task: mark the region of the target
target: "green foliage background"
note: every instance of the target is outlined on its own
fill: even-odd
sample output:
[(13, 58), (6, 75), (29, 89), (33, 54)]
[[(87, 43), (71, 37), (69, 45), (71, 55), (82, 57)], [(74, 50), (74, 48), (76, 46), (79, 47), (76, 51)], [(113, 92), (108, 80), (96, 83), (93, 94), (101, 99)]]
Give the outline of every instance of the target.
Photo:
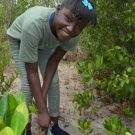
[(135, 11), (135, 5), (133, 0), (102, 0), (98, 1), (94, 0), (96, 4), (98, 12), (98, 21), (97, 25), (94, 29), (90, 27), (87, 28), (82, 35), (83, 38), (82, 39), (81, 45), (84, 46), (84, 45), (88, 47), (88, 49), (93, 50), (92, 52), (94, 53), (97, 52), (101, 53), (103, 45), (111, 46), (114, 45), (124, 46), (130, 50), (130, 52), (134, 53), (135, 33), (134, 34), (135, 26), (135, 14), (134, 9)]
[(135, 70), (134, 66), (135, 60), (135, 22), (135, 4), (134, 0), (100, 0), (102, 1), (93, 0), (96, 4), (98, 12), (98, 19), (97, 26), (93, 28), (94, 27), (87, 27), (81, 35), (80, 45), (83, 49), (87, 51), (89, 55), (85, 62), (80, 62), (77, 65), (79, 73), (84, 81), (89, 85), (90, 84), (95, 83), (98, 90), (104, 90), (105, 94), (108, 98), (112, 97), (115, 102), (120, 100), (122, 104), (123, 103), (127, 103), (129, 108), (123, 108), (127, 110), (122, 112), (129, 116), (133, 116), (134, 118), (135, 110), (130, 108), (135, 108), (135, 101), (134, 103), (135, 95)]

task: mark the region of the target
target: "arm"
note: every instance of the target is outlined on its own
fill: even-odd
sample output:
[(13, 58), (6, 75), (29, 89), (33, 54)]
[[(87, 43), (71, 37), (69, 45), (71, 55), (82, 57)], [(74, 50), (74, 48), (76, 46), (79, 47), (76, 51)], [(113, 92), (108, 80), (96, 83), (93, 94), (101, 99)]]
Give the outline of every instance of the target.
[[(54, 74), (57, 68), (59, 62), (66, 52), (59, 47), (56, 50), (49, 59), (47, 65), (45, 73), (43, 86), (41, 92), (41, 87), (38, 72), (38, 63), (25, 63), (27, 72), (27, 76), (29, 84), (35, 100), (36, 101), (39, 113), (38, 116), (38, 121), (39, 125), (42, 127), (43, 131), (44, 129), (47, 130), (50, 122), (50, 118), (47, 107), (45, 103), (46, 97), (47, 92), (51, 82)], [(44, 99), (43, 97), (44, 95)]]
[(39, 78), (38, 69), (38, 64), (36, 63), (25, 63), (26, 68), (27, 72), (27, 76), (30, 87), (35, 100), (36, 101), (39, 113), (38, 114), (38, 119), (37, 121), (39, 125), (40, 125), (42, 130), (46, 130), (47, 132), (48, 128), (48, 127), (50, 123), (50, 115), (49, 115), (47, 107), (45, 103), (45, 99), (44, 99), (41, 91), (41, 87)]
[(45, 73), (44, 78), (44, 82), (42, 88), (42, 90), (44, 98), (46, 98), (47, 93), (53, 77), (58, 66), (59, 62), (66, 53), (67, 52), (60, 47), (57, 47), (55, 51), (49, 59), (47, 64)]
[(43, 96), (41, 92), (41, 88), (39, 76), (38, 71), (38, 63), (25, 63), (27, 74), (28, 81), (33, 95), (35, 100), (37, 104), (38, 110), (40, 113), (43, 112), (47, 111), (47, 109), (44, 102)]

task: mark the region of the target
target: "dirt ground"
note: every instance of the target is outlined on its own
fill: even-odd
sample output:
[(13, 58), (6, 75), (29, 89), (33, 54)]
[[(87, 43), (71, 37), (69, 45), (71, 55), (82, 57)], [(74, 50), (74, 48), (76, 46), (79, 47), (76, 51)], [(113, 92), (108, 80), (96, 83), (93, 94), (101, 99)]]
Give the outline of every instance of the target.
[[(60, 96), (61, 94), (60, 103), (60, 115), (62, 116), (59, 121), (60, 127), (67, 131), (71, 135), (82, 135), (82, 133), (79, 133), (77, 129), (77, 120), (79, 119), (88, 118), (90, 114), (91, 110), (91, 108), (88, 110), (82, 113), (82, 115), (79, 115), (79, 113), (75, 108), (74, 110), (74, 106), (72, 102), (73, 96), (77, 91), (81, 92), (84, 91), (84, 86), (79, 76), (75, 67), (75, 62), (70, 62), (70, 63), (63, 61), (61, 61), (58, 68), (59, 72), (60, 82)], [(120, 109), (118, 108), (121, 107), (117, 104), (110, 104), (106, 105), (99, 99), (101, 98), (97, 98), (94, 104), (98, 109), (99, 110), (95, 113), (92, 113), (90, 120), (94, 129), (94, 132), (90, 135), (105, 135), (104, 131), (103, 130), (103, 125), (104, 119), (111, 117), (114, 114), (119, 116), (118, 112), (119, 112)], [(134, 135), (135, 135), (135, 120), (134, 120), (130, 118), (126, 119), (127, 118), (122, 118), (123, 122), (130, 128), (133, 134)], [(32, 117), (32, 135), (39, 135), (39, 130), (36, 120), (37, 122), (37, 116), (33, 114)], [(11, 89), (14, 93), (14, 94), (18, 94), (20, 87), (20, 80), (19, 75), (13, 83)], [(5, 74), (5, 76), (9, 76), (15, 67), (14, 62), (6, 69)], [(62, 118), (63, 116), (63, 120)]]

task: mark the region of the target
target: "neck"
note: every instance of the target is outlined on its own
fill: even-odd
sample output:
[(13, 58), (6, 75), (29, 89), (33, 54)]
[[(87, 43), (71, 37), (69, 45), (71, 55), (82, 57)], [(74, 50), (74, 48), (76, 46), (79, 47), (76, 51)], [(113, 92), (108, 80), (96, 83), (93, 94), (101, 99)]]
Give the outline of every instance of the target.
[(56, 37), (56, 34), (55, 25), (52, 23), (50, 27), (52, 32), (55, 37)]
[(54, 17), (51, 24), (50, 23), (50, 28), (54, 36), (57, 38), (56, 30), (55, 25), (55, 15)]

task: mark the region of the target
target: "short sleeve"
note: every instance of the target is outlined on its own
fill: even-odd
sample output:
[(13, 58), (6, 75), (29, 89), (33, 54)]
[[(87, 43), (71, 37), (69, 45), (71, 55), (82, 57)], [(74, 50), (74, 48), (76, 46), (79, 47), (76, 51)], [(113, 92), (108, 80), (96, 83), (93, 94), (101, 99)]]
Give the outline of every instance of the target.
[(66, 51), (71, 51), (71, 52), (75, 51), (77, 44), (79, 41), (80, 37), (78, 36), (74, 38), (73, 38), (68, 41), (63, 43), (61, 46), (62, 49)]
[(31, 30), (31, 28), (26, 31), (24, 28), (22, 31), (21, 37), (20, 50), (19, 55), (19, 59), (24, 62), (34, 63), (38, 61), (38, 46), (40, 39), (38, 34), (37, 32), (37, 37), (35, 33), (35, 32)]
[(41, 22), (38, 18), (33, 21), (27, 20), (26, 21), (23, 25), (22, 27), (21, 38), (20, 46), (19, 59), (24, 62), (34, 63), (38, 61), (38, 46), (41, 38), (42, 32)]

